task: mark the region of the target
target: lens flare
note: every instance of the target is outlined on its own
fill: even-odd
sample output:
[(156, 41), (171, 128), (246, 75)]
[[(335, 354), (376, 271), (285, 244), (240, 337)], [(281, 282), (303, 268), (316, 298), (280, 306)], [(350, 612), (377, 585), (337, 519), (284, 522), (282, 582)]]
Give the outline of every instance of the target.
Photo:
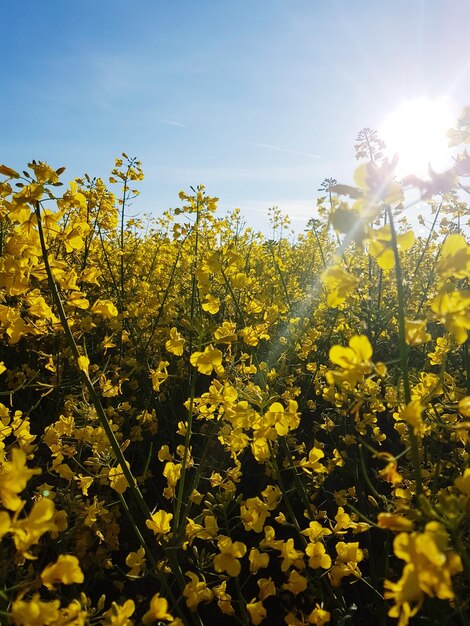
[(379, 130), (379, 136), (386, 142), (387, 152), (392, 156), (397, 153), (399, 159), (397, 169), (398, 178), (413, 174), (420, 177), (427, 177), (429, 166), (435, 171), (443, 171), (452, 165), (452, 160), (448, 145), (449, 141), (445, 132), (455, 124), (456, 115), (452, 110), (448, 100), (443, 98), (433, 100), (428, 98), (420, 98), (403, 102), (400, 106), (387, 117)]

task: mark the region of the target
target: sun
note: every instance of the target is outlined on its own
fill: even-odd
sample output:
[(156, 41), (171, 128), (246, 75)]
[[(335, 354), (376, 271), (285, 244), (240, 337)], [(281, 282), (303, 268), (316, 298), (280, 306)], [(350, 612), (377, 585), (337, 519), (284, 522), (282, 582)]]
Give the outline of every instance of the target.
[(379, 137), (385, 141), (387, 148), (387, 153), (391, 156), (398, 154), (398, 163), (396, 171), (398, 179), (411, 174), (421, 177), (427, 177), (429, 166), (435, 171), (440, 172), (452, 166), (452, 160), (448, 145), (449, 140), (446, 136), (446, 131), (455, 125), (455, 115), (447, 98), (433, 99), (423, 97), (405, 101), (385, 119), (383, 124), (379, 129)]

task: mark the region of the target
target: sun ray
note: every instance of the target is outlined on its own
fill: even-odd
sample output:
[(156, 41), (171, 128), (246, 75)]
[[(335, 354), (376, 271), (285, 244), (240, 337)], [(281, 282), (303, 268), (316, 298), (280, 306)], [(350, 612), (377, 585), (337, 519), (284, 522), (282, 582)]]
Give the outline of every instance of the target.
[(452, 165), (451, 153), (448, 148), (448, 140), (445, 132), (454, 125), (456, 116), (446, 98), (430, 99), (425, 97), (406, 101), (388, 116), (379, 130), (379, 135), (386, 142), (388, 152), (391, 156), (398, 154), (397, 176), (401, 178), (407, 175), (412, 174), (422, 177), (426, 177), (430, 166), (434, 171), (443, 171)]

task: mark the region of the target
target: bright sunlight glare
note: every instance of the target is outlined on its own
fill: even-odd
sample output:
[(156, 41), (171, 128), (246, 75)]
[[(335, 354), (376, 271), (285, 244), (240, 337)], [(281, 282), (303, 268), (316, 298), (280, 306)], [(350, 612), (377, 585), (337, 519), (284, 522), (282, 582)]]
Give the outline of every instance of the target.
[(435, 171), (440, 172), (452, 166), (451, 154), (448, 147), (449, 140), (446, 136), (446, 131), (455, 125), (455, 115), (452, 111), (448, 100), (444, 98), (436, 99), (420, 98), (406, 101), (386, 118), (383, 125), (379, 130), (379, 137), (385, 141), (387, 148), (387, 152), (392, 158), (395, 153), (399, 158), (396, 172), (399, 179), (411, 174), (421, 177), (427, 177), (429, 166)]

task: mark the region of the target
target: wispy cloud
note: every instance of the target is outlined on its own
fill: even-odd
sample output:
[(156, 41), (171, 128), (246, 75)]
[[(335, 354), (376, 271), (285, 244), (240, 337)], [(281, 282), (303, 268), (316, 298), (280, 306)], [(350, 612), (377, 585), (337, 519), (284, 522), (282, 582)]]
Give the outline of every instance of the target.
[(293, 150), (272, 145), (268, 144), (261, 143), (249, 141), (244, 141), (244, 143), (255, 146), (267, 149), (274, 151), (292, 154), (303, 156), (310, 158), (317, 159), (322, 158), (318, 155), (306, 152)]
[(166, 120), (159, 120), (160, 123), (172, 126), (180, 127), (184, 127), (184, 124), (180, 122), (176, 121)]
[(231, 182), (244, 183), (266, 183), (270, 184), (289, 181), (298, 182), (306, 182), (314, 186), (321, 175), (316, 171), (316, 167), (309, 162), (297, 166), (291, 165), (270, 167), (266, 166), (260, 167), (249, 167), (236, 165), (232, 166), (214, 166), (210, 163), (206, 167), (189, 165), (181, 167), (162, 166), (158, 167), (151, 166), (152, 158), (147, 155), (146, 160), (149, 164), (145, 169), (147, 179), (153, 178), (160, 182), (186, 184), (190, 181), (202, 182), (204, 184), (215, 184), (219, 185)]

